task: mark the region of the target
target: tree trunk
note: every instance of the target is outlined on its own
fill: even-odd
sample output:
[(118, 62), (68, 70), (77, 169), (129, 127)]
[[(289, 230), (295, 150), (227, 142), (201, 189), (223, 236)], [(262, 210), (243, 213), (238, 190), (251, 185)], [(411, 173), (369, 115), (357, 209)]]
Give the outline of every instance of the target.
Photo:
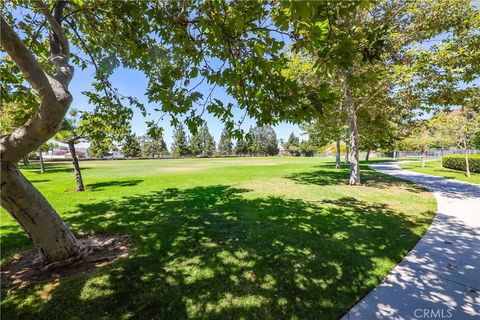
[(337, 138), (336, 143), (336, 169), (339, 169), (341, 165), (340, 162), (341, 153), (340, 144), (340, 138)]
[(349, 143), (348, 141), (345, 141), (346, 145), (346, 150), (344, 159), (344, 163), (347, 164), (349, 163), (349, 156), (350, 150), (348, 142)]
[(68, 85), (73, 76), (74, 70), (68, 63), (69, 57), (68, 41), (62, 32), (60, 26), (63, 10), (67, 2), (58, 2), (52, 12), (41, 2), (34, 2), (47, 19), (55, 35), (51, 37), (51, 56), (49, 60), (55, 67), (56, 73), (52, 76), (46, 72), (1, 14), (0, 39), (2, 48), (10, 56), (25, 78), (37, 93), (40, 99), (40, 104), (33, 118), (9, 134), (0, 138), (1, 180), (0, 186), (1, 204), (21, 226), (33, 241), (45, 263), (60, 262), (77, 256), (82, 249), (71, 232), (47, 201), (40, 193), (20, 172), (17, 165), (20, 160), (31, 152), (37, 149), (57, 132), (72, 101), (72, 97), (68, 89)]
[(71, 155), (74, 168), (74, 171), (76, 183), (76, 192), (79, 192), (84, 191), (83, 179), (82, 178), (81, 172), (76, 154), (76, 152), (75, 147), (73, 142), (69, 142), (68, 144), (69, 150)]
[(360, 185), (361, 181), (360, 180), (359, 153), (359, 137), (357, 123), (357, 118), (356, 111), (353, 100), (351, 96), (351, 92), (346, 77), (344, 85), (344, 96), (348, 109), (350, 138), (349, 136), (350, 144), (350, 174), (349, 185)]
[(48, 202), (41, 194), (22, 174), (18, 169), (17, 165), (6, 162), (2, 162), (1, 167), (1, 199), (2, 205), (20, 225), (32, 240), (39, 251), (45, 263), (64, 260), (78, 255), (80, 251), (80, 247), (75, 238), (71, 232)]
[(369, 158), (371, 150), (369, 149), (367, 149), (366, 156), (365, 157), (365, 161), (369, 161)]
[(466, 171), (466, 176), (469, 177), (471, 176), (469, 164), (468, 153), (468, 149), (466, 141), (464, 139), (464, 153), (465, 157)]
[(26, 166), (30, 163), (29, 162), (28, 157), (23, 157), (22, 160), (23, 165)]
[(395, 150), (393, 153), (393, 159), (396, 160), (397, 158), (397, 153)]
[(40, 172), (43, 173), (45, 172), (45, 168), (43, 158), (42, 152), (40, 150), (39, 152), (40, 168)]
[(426, 151), (424, 150), (421, 151), (422, 164), (422, 168), (426, 167), (425, 166), (426, 156)]

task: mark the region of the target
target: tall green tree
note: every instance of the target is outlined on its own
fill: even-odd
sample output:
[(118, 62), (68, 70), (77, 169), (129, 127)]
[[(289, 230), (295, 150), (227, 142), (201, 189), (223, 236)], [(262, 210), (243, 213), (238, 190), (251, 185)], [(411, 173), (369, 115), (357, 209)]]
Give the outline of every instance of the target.
[(178, 124), (175, 129), (173, 137), (173, 142), (171, 147), (172, 153), (173, 156), (178, 157), (182, 157), (187, 156), (191, 154), (191, 152), (187, 135), (184, 128), (182, 124)]
[(218, 145), (218, 150), (220, 154), (225, 156), (230, 155), (233, 153), (233, 145), (230, 133), (229, 134), (228, 130), (224, 129), (222, 132)]
[(300, 148), (300, 141), (299, 137), (295, 136), (296, 135), (292, 132), (287, 140), (283, 145), (286, 150), (289, 151), (290, 154), (296, 156), (300, 156), (301, 153)]
[(265, 156), (278, 154), (278, 143), (275, 131), (271, 127), (267, 126), (266, 126), (251, 128), (247, 137), (247, 143), (250, 155), (261, 155)]
[(168, 154), (168, 149), (162, 133), (153, 135), (147, 133), (147, 135), (143, 136), (141, 140), (142, 140), (141, 145), (141, 151), (143, 156), (152, 158), (163, 155)]
[(247, 141), (242, 137), (237, 139), (234, 150), (235, 154), (235, 155), (239, 155), (243, 156), (248, 154), (248, 148)]
[(111, 144), (109, 141), (104, 141), (92, 140), (94, 141), (90, 141), (90, 144), (87, 150), (87, 153), (90, 158), (99, 159), (105, 158), (109, 155)]
[(131, 158), (135, 158), (139, 157), (142, 151), (142, 149), (137, 137), (134, 132), (126, 137), (121, 147), (122, 153), (127, 157)]
[(200, 127), (198, 131), (191, 136), (190, 143), (190, 150), (193, 156), (198, 156), (207, 157), (212, 155), (215, 151), (215, 143), (214, 138), (209, 131), (207, 126), (205, 125)]

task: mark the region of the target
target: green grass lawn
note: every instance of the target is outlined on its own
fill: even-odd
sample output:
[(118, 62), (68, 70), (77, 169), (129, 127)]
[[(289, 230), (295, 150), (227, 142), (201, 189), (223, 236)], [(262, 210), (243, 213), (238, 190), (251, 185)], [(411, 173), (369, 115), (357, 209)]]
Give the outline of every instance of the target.
[[(47, 164), (47, 173), (40, 174), (34, 165), (22, 171), (40, 189), (75, 233), (117, 234), (129, 236), (133, 244), (130, 255), (94, 272), (13, 290), (2, 284), (2, 316), (6, 319), (170, 319), (197, 318), (248, 319), (336, 319), (379, 283), (419, 239), (430, 223), (435, 211), (435, 202), (431, 194), (414, 185), (373, 171), (362, 165), (364, 186), (348, 187), (348, 167), (336, 170), (328, 158), (252, 158), (81, 162), (87, 192), (73, 193), (75, 184), (71, 164)], [(6, 262), (17, 252), (33, 248), (29, 240), (5, 211), (1, 211), (2, 263)]]
[(473, 183), (480, 184), (480, 173), (471, 173), (471, 177), (466, 177), (465, 173), (461, 171), (445, 168), (442, 167), (441, 161), (427, 161), (424, 169), (421, 166), (421, 162), (413, 162), (399, 163), (400, 167), (406, 169), (426, 174), (443, 177), (448, 179), (452, 179), (462, 181)]

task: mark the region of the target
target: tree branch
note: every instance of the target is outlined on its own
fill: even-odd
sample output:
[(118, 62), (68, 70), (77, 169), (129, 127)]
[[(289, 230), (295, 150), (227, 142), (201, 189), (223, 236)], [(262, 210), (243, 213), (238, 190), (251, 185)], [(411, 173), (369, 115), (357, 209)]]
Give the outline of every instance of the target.
[[(15, 130), (10, 134), (0, 138), (0, 155), (1, 161), (14, 164), (20, 160), (20, 159), (36, 149), (53, 136), (58, 129), (72, 101), (72, 97), (67, 89), (68, 83), (73, 75), (73, 69), (67, 62), (67, 57), (63, 54), (55, 54), (50, 60), (56, 67), (58, 71), (53, 77), (46, 74), (38, 62), (32, 54), (25, 46), (16, 33), (6, 21), (1, 14), (1, 39), (0, 43), (22, 72), (26, 79), (39, 94), (41, 101), (39, 108), (33, 118), (20, 127)], [(51, 16), (50, 12), (47, 13)]]
[[(62, 1), (57, 1), (55, 10), (53, 16), (50, 11), (41, 0), (34, 0), (36, 5), (43, 14), (49, 23), (52, 29), (54, 34), (60, 45), (61, 53), (65, 55), (68, 60), (70, 53), (67, 39), (63, 33), (60, 26), (59, 22), (66, 2)], [(52, 54), (57, 54), (54, 49)], [(55, 42), (55, 38), (51, 37), (53, 38), (52, 42)], [(58, 20), (55, 18), (58, 17)]]
[(380, 85), (380, 88), (364, 101), (360, 103), (356, 109), (357, 112), (361, 107), (362, 107), (369, 102), (374, 98), (381, 92), (386, 89), (385, 88), (383, 85)]
[(42, 96), (47, 94), (47, 92), (52, 92), (52, 88), (46, 75), (36, 59), (26, 47), (16, 33), (7, 22), (1, 14), (1, 23), (0, 27), (1, 31), (0, 35), (2, 48), (8, 53), (25, 77), (27, 81), (31, 84), (34, 89), (38, 90), (39, 94)]

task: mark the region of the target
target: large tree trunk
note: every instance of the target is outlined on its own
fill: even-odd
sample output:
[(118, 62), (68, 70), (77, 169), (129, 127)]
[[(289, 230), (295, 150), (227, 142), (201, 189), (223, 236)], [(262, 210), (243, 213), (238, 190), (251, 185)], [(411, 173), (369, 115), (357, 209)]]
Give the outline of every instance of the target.
[(45, 168), (43, 158), (42, 152), (40, 151), (39, 150), (39, 154), (40, 168), (40, 172), (43, 173), (45, 172)]
[(356, 111), (352, 97), (350, 88), (346, 78), (345, 80), (344, 87), (344, 96), (348, 109), (350, 138), (349, 136), (350, 144), (350, 174), (349, 185), (360, 185), (360, 178), (359, 155), (359, 137), (357, 123), (357, 118)]
[(336, 143), (336, 169), (339, 169), (341, 165), (340, 163), (341, 151), (340, 146), (341, 148), (340, 142), (340, 138), (337, 138)]
[(48, 202), (42, 195), (22, 174), (15, 163), (2, 162), (1, 167), (1, 199), (2, 205), (20, 225), (25, 231), (38, 249), (45, 263), (64, 260), (78, 255), (80, 251), (80, 247), (75, 238), (71, 232)]
[(76, 192), (79, 192), (84, 191), (84, 186), (80, 168), (74, 144), (74, 142), (69, 142), (68, 145), (70, 154), (71, 154), (73, 164), (76, 183)]
[(1, 179), (0, 184), (1, 204), (21, 226), (34, 242), (43, 260), (47, 263), (58, 262), (77, 257), (81, 249), (80, 246), (71, 232), (47, 201), (33, 185), (25, 179), (18, 169), (17, 163), (31, 152), (37, 149), (57, 132), (72, 101), (72, 97), (68, 90), (68, 85), (73, 75), (74, 70), (68, 63), (69, 54), (68, 43), (62, 32), (59, 24), (63, 9), (67, 2), (59, 2), (55, 5), (53, 16), (50, 10), (41, 2), (35, 2), (45, 17), (55, 34), (51, 39), (51, 50), (52, 56), (49, 61), (54, 65), (57, 71), (53, 76), (47, 74), (1, 14), (0, 38), (1, 46), (10, 56), (31, 86), (36, 90), (40, 98), (40, 104), (34, 117), (24, 125), (18, 128), (8, 135), (0, 138)]

